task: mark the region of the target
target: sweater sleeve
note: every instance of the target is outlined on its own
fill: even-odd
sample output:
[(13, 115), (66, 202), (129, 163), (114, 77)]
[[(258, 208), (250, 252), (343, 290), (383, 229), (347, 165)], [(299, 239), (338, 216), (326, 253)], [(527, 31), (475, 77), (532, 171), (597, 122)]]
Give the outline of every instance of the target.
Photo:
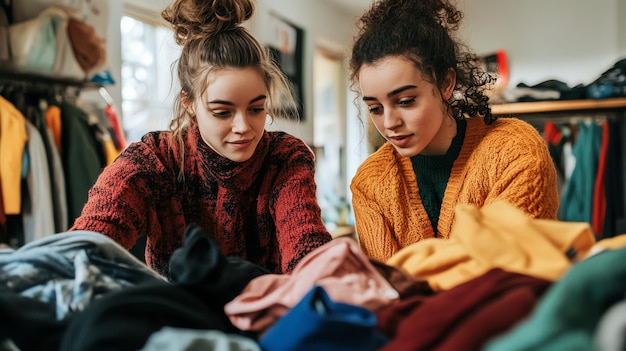
[[(364, 183), (360, 182), (358, 178), (354, 178), (351, 184), (352, 202), (355, 216), (356, 230), (359, 240), (362, 252), (369, 257), (384, 262), (396, 252), (399, 250), (399, 244), (395, 238), (393, 231), (393, 227), (387, 220), (379, 206), (378, 200), (370, 197), (364, 187)], [(365, 187), (372, 187), (370, 184)]]
[(556, 219), (559, 202), (556, 169), (544, 140), (534, 127), (526, 123), (520, 123), (510, 130), (510, 135), (503, 135), (497, 139), (497, 145), (493, 147), (498, 150), (490, 154), (490, 159), (485, 164), (489, 165), (490, 190), (484, 202), (485, 205), (500, 200), (505, 200), (522, 210), (534, 218)]
[(89, 230), (98, 232), (110, 237), (124, 247), (130, 249), (140, 236), (148, 234), (148, 224), (157, 222), (156, 213), (153, 209), (153, 203), (159, 200), (155, 200), (165, 189), (157, 180), (162, 172), (163, 166), (152, 150), (142, 142), (131, 144), (112, 164), (104, 168), (93, 187), (89, 191), (88, 200), (81, 213), (69, 230)]
[(401, 167), (400, 162), (391, 144), (387, 143), (380, 148), (377, 152), (366, 159), (359, 167), (351, 182), (352, 203), (355, 217), (356, 229), (362, 251), (366, 255), (379, 261), (384, 262), (402, 247), (404, 242), (415, 242), (429, 236), (433, 236), (431, 226), (426, 212), (417, 210), (420, 204), (415, 180), (409, 181), (405, 180), (412, 176), (410, 162), (408, 168)]
[(301, 259), (309, 253), (332, 239), (322, 220), (320, 207), (317, 202), (314, 175), (315, 168), (313, 152), (302, 142), (298, 140), (295, 145), (289, 146), (288, 155), (288, 160), (280, 172), (276, 181), (276, 186), (272, 194), (273, 212), (276, 228), (276, 234), (281, 256), (282, 272), (289, 273)]

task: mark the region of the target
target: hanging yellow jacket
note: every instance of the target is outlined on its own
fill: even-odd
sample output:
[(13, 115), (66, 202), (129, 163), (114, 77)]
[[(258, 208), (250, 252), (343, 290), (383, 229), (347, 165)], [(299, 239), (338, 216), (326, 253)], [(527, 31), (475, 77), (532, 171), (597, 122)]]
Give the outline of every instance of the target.
[(2, 198), (5, 214), (10, 215), (21, 213), (21, 178), (23, 155), (25, 146), (28, 139), (26, 131), (24, 116), (11, 102), (0, 96), (0, 183), (2, 187)]

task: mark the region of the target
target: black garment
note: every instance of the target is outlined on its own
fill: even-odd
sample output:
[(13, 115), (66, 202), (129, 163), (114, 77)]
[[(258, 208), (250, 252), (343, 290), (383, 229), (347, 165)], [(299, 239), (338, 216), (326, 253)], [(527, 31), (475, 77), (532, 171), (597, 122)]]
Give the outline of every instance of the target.
[[(564, 100), (585, 99), (587, 96), (587, 87), (581, 84), (579, 84), (573, 87), (568, 86), (567, 83), (554, 79), (550, 79), (531, 86), (522, 82), (517, 85), (518, 88), (527, 88), (538, 92), (547, 91), (553, 91), (558, 92), (559, 97), (555, 100)], [(525, 96), (521, 96), (516, 100), (519, 102), (525, 102), (542, 101), (547, 99), (536, 98), (530, 94)]]
[(60, 350), (67, 351), (84, 351), (137, 350), (143, 347), (151, 334), (166, 326), (181, 328), (219, 330), (225, 332), (235, 332), (234, 328), (225, 315), (221, 307), (208, 304), (189, 292), (176, 286), (164, 282), (139, 285), (107, 295), (90, 303), (85, 310), (74, 315), (63, 337)]
[(33, 298), (22, 296), (0, 285), (0, 341), (7, 339), (11, 340), (21, 351), (42, 351), (57, 350), (68, 321), (67, 319), (60, 321), (56, 320), (56, 309), (54, 305), (43, 302)]
[(150, 336), (164, 327), (210, 330), (218, 330), (227, 333), (241, 332), (232, 325), (224, 311), (224, 305), (242, 292), (245, 287), (253, 278), (270, 272), (259, 266), (245, 260), (223, 256), (214, 240), (200, 227), (192, 225), (186, 228), (184, 246), (176, 250), (170, 260), (170, 282), (146, 283), (108, 294), (92, 302), (80, 313), (75, 314), (63, 338), (60, 350), (118, 351), (139, 349), (144, 346)]
[(197, 225), (189, 225), (185, 231), (184, 245), (173, 253), (170, 259), (169, 268), (170, 281), (174, 284), (182, 287), (202, 298), (211, 297), (212, 303), (222, 306), (229, 302), (242, 292), (248, 283), (253, 279), (264, 274), (270, 274), (268, 270), (247, 260), (235, 257), (226, 257), (221, 253), (217, 244), (204, 229)]
[(595, 80), (586, 87), (588, 97), (594, 99), (598, 99), (620, 97), (626, 97), (626, 58), (624, 58), (619, 60), (609, 69), (605, 71)]
[(625, 152), (626, 143), (622, 140), (626, 134), (624, 133), (626, 124), (621, 121), (609, 120), (609, 143), (607, 157), (605, 176), (605, 191), (606, 205), (603, 229), (602, 238), (609, 238), (624, 232), (623, 222), (625, 205), (624, 200), (624, 181), (623, 177)]

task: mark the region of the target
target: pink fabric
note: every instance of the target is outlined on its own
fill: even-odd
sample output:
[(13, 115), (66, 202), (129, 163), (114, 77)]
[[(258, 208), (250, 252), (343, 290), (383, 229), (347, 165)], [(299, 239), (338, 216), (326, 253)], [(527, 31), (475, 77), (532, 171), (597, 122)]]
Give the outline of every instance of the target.
[(398, 298), (398, 293), (390, 284), (374, 267), (360, 250), (356, 242), (349, 238), (338, 238), (311, 252), (300, 261), (289, 275), (270, 274), (261, 276), (252, 280), (240, 295), (225, 305), (225, 312), (236, 327), (242, 330), (264, 331), (294, 306), (316, 285), (322, 286), (333, 301), (346, 303), (364, 307), (374, 311), (386, 306)]

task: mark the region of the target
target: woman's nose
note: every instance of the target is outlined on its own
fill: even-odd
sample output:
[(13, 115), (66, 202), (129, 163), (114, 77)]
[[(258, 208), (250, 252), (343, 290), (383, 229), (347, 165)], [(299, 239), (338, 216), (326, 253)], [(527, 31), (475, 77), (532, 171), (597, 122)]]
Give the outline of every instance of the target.
[(236, 114), (233, 120), (232, 124), (232, 128), (233, 132), (237, 133), (241, 133), (245, 132), (250, 128), (250, 124), (248, 122), (248, 117), (246, 113), (245, 112), (241, 112)]
[(399, 115), (397, 111), (394, 109), (385, 109), (384, 114), (384, 124), (383, 124), (386, 129), (394, 129), (401, 125), (402, 125), (402, 120)]

